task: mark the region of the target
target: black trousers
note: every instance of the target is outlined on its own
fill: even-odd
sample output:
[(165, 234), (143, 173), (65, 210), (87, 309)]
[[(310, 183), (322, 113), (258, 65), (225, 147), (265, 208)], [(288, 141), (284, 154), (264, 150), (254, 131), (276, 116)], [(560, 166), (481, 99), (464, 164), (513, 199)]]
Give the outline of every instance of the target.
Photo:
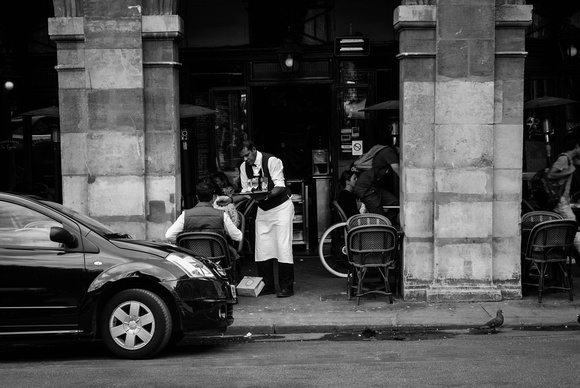
[[(264, 289), (270, 291), (275, 289), (274, 261), (277, 260), (272, 258), (265, 261), (257, 262), (258, 275), (263, 278), (265, 284)], [(287, 289), (293, 291), (294, 277), (294, 264), (278, 263), (278, 282), (281, 289)]]

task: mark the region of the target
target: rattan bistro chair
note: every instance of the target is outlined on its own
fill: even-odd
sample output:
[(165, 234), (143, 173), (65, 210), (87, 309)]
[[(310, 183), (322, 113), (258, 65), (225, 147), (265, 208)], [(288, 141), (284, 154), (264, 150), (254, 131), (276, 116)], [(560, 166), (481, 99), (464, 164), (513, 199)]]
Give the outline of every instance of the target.
[(533, 223), (537, 223), (554, 220), (562, 219), (561, 215), (557, 213), (548, 211), (534, 211), (526, 213), (522, 216), (521, 222), (524, 223), (528, 222)]
[(382, 215), (374, 213), (365, 213), (363, 214), (357, 214), (350, 217), (347, 221), (347, 230), (351, 229), (358, 226), (369, 225), (392, 225), (391, 221), (386, 217)]
[(537, 224), (542, 222), (554, 220), (563, 219), (561, 215), (557, 213), (548, 211), (531, 211), (523, 215), (521, 219), (522, 237), (522, 251), (524, 251), (527, 244), (530, 233), (533, 227)]
[[(354, 227), (347, 231), (347, 252), (349, 264), (356, 274), (356, 289), (357, 305), (360, 304), (360, 297), (373, 293), (383, 294), (389, 296), (390, 303), (393, 303), (393, 295), (389, 283), (389, 271), (395, 268), (396, 264), (398, 247), (398, 235), (397, 231), (393, 226), (380, 224), (381, 225), (363, 225)], [(367, 270), (371, 268), (376, 268), (380, 274), (381, 284), (373, 288), (365, 287), (364, 282)], [(351, 295), (353, 276), (349, 273), (347, 280), (348, 297), (350, 300)]]
[[(578, 228), (577, 222), (573, 220), (553, 220), (539, 223), (531, 230), (525, 251), (522, 252), (524, 265), (522, 272), (524, 276), (523, 284), (538, 287), (538, 302), (542, 303), (542, 293), (549, 289), (557, 289), (569, 292), (569, 300), (573, 301), (572, 287), (571, 258), (570, 254)], [(530, 269), (537, 271), (537, 276), (530, 275)]]
[(237, 284), (237, 271), (235, 267), (235, 260), (231, 258), (229, 247), (225, 237), (220, 234), (212, 232), (200, 232), (185, 232), (178, 235), (176, 239), (177, 245), (186, 249), (197, 255), (210, 260), (218, 264), (225, 270), (228, 275), (229, 279), (232, 283)]

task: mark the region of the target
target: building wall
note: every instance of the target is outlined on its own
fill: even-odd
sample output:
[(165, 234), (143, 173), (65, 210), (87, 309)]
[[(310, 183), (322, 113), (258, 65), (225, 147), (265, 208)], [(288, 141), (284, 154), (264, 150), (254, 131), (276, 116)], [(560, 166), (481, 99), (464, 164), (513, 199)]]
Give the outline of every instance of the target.
[[(522, 130), (524, 29), (531, 19), (531, 7), (503, 0), (427, 1), (405, 1), (394, 12), (394, 25), (400, 35), (400, 83), (402, 150), (402, 221), (405, 229), (403, 275), (405, 299), (437, 301), (452, 300), (495, 300), (521, 297), (519, 252), (520, 244), (519, 220), (521, 196)], [(180, 192), (178, 125), (177, 40), (184, 29), (171, 1), (55, 1), (55, 18), (50, 20), (50, 35), (58, 44), (59, 91), (61, 116), (64, 204), (124, 230), (139, 238), (159, 239), (175, 215), (175, 198)]]
[(460, 6), (455, 0), (440, 0), (426, 4), (401, 5), (395, 12), (395, 26), (400, 32), (400, 96), (401, 102), (403, 216), (405, 233), (403, 277), (405, 299), (434, 301), (455, 300), (496, 300), (521, 297), (520, 248), (519, 226), (521, 193), (523, 91), (524, 29), (531, 20), (531, 6), (507, 4), (502, 1), (486, 0), (463, 1)]
[(61, 132), (63, 203), (116, 229), (126, 231), (135, 238), (160, 239), (175, 216), (175, 197), (180, 191), (178, 111), (179, 105), (177, 79), (178, 53), (175, 41), (182, 33), (182, 22), (173, 12), (170, 2), (128, 1), (55, 1), (55, 18), (49, 19), (49, 34), (57, 43)]

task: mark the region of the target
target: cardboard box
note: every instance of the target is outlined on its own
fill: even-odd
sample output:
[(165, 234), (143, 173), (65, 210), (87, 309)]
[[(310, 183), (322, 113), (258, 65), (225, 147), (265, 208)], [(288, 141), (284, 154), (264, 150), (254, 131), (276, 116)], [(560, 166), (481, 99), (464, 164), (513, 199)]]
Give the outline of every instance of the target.
[(239, 296), (250, 296), (257, 297), (260, 293), (264, 286), (265, 285), (261, 277), (253, 277), (245, 276), (239, 283), (236, 290)]

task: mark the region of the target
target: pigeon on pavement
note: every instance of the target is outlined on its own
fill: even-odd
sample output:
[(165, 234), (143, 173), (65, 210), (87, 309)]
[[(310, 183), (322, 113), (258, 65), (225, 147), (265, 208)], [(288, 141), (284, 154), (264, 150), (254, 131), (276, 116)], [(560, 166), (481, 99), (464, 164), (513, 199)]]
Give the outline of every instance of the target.
[(486, 324), (480, 327), (480, 329), (494, 329), (501, 326), (503, 324), (504, 320), (504, 319), (501, 308), (497, 310), (496, 317), (487, 322)]
[(580, 314), (579, 313), (577, 317), (577, 321), (580, 325)]

